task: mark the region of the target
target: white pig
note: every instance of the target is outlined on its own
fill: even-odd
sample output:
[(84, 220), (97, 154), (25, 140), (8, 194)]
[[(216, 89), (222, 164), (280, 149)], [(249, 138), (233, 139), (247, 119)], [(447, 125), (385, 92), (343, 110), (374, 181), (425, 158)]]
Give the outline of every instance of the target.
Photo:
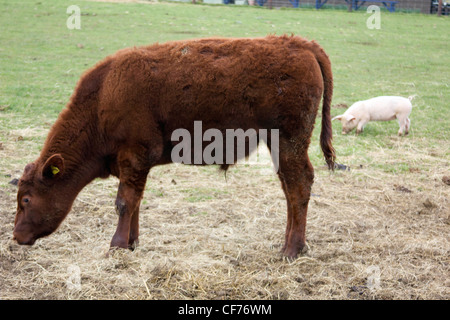
[(356, 126), (356, 133), (358, 134), (362, 132), (366, 124), (370, 121), (387, 121), (395, 119), (398, 120), (400, 128), (397, 135), (408, 135), (410, 127), (410, 119), (407, 117), (411, 114), (412, 107), (411, 100), (415, 97), (413, 96), (407, 98), (396, 96), (382, 96), (356, 102), (341, 115), (336, 116), (332, 120), (340, 120), (342, 124), (342, 134), (346, 134), (353, 130)]

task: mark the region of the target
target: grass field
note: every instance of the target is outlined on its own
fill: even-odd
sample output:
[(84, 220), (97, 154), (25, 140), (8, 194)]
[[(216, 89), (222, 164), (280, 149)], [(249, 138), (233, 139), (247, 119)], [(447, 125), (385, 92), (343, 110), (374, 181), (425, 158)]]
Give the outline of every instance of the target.
[[(78, 1), (81, 12), (81, 30), (66, 28), (68, 1), (0, 1), (0, 299), (446, 299), (450, 298), (449, 242), (450, 232), (449, 206), (450, 186), (443, 182), (443, 176), (450, 176), (450, 123), (449, 119), (450, 51), (449, 18), (417, 14), (381, 13), (381, 29), (368, 29), (365, 23), (370, 14), (335, 10), (274, 10), (237, 6), (214, 6), (167, 3), (121, 3)], [(15, 178), (19, 178), (25, 165), (37, 157), (50, 127), (68, 100), (81, 73), (107, 55), (121, 48), (179, 39), (216, 36), (249, 37), (291, 33), (318, 41), (329, 55), (333, 66), (335, 88), (333, 104), (346, 104), (380, 95), (414, 96), (410, 135), (397, 137), (398, 124), (394, 121), (368, 124), (363, 134), (342, 136), (340, 123), (333, 124), (337, 161), (351, 167), (350, 171), (329, 173), (325, 168), (319, 146), (320, 123), (318, 118), (310, 150), (316, 176), (310, 203), (307, 234), (310, 251), (293, 262), (283, 260), (279, 253), (284, 237), (286, 205), (277, 177), (264, 166), (237, 166), (229, 170), (226, 181), (215, 167), (165, 166), (152, 169), (142, 207), (140, 247), (133, 252), (120, 252), (105, 258), (116, 223), (114, 204), (117, 180), (96, 180), (79, 195), (70, 214), (56, 233), (30, 247), (20, 247), (11, 241), (16, 203), (16, 187), (8, 183)], [(80, 272), (81, 286), (75, 289), (67, 283), (73, 273), (73, 267)], [(336, 106), (332, 111), (333, 117), (345, 110)]]

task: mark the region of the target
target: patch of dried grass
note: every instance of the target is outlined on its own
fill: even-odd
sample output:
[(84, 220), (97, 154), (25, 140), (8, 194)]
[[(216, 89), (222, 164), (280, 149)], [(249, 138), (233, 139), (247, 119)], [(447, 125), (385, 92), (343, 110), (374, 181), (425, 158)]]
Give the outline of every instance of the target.
[[(134, 252), (118, 250), (107, 256), (109, 242), (115, 230), (117, 219), (113, 205), (118, 181), (114, 179), (97, 180), (85, 188), (77, 199), (71, 212), (58, 231), (49, 237), (38, 241), (33, 247), (20, 247), (11, 241), (15, 208), (15, 187), (6, 184), (4, 174), (0, 177), (6, 186), (0, 192), (0, 299), (446, 299), (450, 298), (449, 267), (449, 187), (442, 182), (442, 176), (448, 173), (448, 163), (441, 158), (434, 162), (428, 161), (422, 167), (415, 161), (413, 146), (399, 142), (397, 151), (404, 154), (403, 159), (419, 169), (400, 174), (386, 172), (367, 163), (357, 167), (358, 159), (349, 156), (340, 160), (352, 167), (350, 171), (330, 173), (322, 167), (316, 168), (316, 178), (310, 203), (307, 231), (309, 252), (294, 261), (283, 259), (280, 254), (286, 221), (286, 202), (277, 178), (262, 166), (240, 166), (230, 169), (226, 178), (215, 168), (174, 165), (155, 168), (150, 175), (144, 200), (141, 205), (141, 229), (140, 244)], [(72, 287), (73, 266), (80, 271), (80, 287)], [(380, 151), (376, 156), (394, 162), (392, 151)], [(377, 271), (377, 286), (373, 286), (373, 270)], [(429, 157), (421, 153), (418, 157)]]

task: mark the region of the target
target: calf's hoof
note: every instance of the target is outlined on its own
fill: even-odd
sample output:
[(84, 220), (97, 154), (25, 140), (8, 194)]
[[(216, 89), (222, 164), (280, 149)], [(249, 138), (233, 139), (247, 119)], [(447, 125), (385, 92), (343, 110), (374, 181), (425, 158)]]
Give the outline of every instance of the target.
[(112, 239), (110, 245), (110, 249), (117, 248), (115, 249), (120, 248), (127, 249), (129, 246), (129, 241), (128, 236), (125, 240), (125, 238), (118, 235), (115, 235)]
[(107, 258), (114, 257), (117, 255), (115, 255), (116, 253), (119, 254), (123, 248), (115, 247), (110, 247), (108, 251), (107, 250), (105, 257)]
[(299, 255), (303, 255), (307, 253), (310, 249), (308, 244), (306, 243), (304, 244), (300, 244), (296, 246), (286, 247), (285, 246), (282, 250), (282, 255), (290, 261), (294, 261)]
[(139, 244), (139, 240), (137, 239), (133, 240), (130, 240), (128, 245), (128, 249), (132, 251), (133, 251), (137, 248)]

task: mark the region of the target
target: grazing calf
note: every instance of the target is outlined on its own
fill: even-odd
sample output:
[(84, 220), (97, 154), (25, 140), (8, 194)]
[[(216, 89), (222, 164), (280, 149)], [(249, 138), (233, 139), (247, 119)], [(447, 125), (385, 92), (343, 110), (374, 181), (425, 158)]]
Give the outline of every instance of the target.
[(362, 132), (366, 124), (370, 121), (387, 121), (397, 119), (400, 127), (398, 135), (408, 134), (410, 127), (410, 119), (408, 118), (412, 109), (411, 101), (413, 97), (406, 98), (394, 96), (381, 96), (378, 97), (354, 103), (350, 108), (346, 110), (344, 114), (336, 116), (332, 120), (340, 120), (342, 124), (342, 134), (346, 134), (353, 130), (356, 126), (356, 133), (358, 134)]
[[(313, 177), (313, 169), (308, 157), (308, 148), (320, 101), (323, 94), (322, 121), (320, 143), (329, 168), (334, 168), (334, 150), (331, 144), (332, 137), (330, 107), (333, 87), (331, 67), (328, 57), (318, 44), (295, 36), (270, 36), (265, 38), (245, 39), (203, 39), (172, 42), (122, 50), (106, 58), (82, 76), (69, 102), (51, 129), (39, 157), (32, 163), (27, 165), (19, 182), (18, 205), (13, 234), (18, 243), (31, 245), (38, 239), (55, 231), (71, 209), (74, 200), (83, 187), (97, 177), (106, 178), (111, 175), (120, 178), (116, 201), (118, 225), (110, 247), (133, 248), (139, 237), (139, 207), (149, 171), (152, 167), (173, 162), (172, 151), (178, 144), (171, 138), (174, 131), (182, 128), (193, 135), (195, 122), (201, 121), (203, 132), (212, 128), (224, 132), (229, 129), (276, 129), (279, 133), (277, 145), (272, 144), (271, 136), (267, 136), (267, 146), (279, 152), (278, 175), (287, 200), (287, 224), (283, 254), (293, 258), (304, 248), (307, 209)], [(225, 149), (224, 156), (232, 150)]]

